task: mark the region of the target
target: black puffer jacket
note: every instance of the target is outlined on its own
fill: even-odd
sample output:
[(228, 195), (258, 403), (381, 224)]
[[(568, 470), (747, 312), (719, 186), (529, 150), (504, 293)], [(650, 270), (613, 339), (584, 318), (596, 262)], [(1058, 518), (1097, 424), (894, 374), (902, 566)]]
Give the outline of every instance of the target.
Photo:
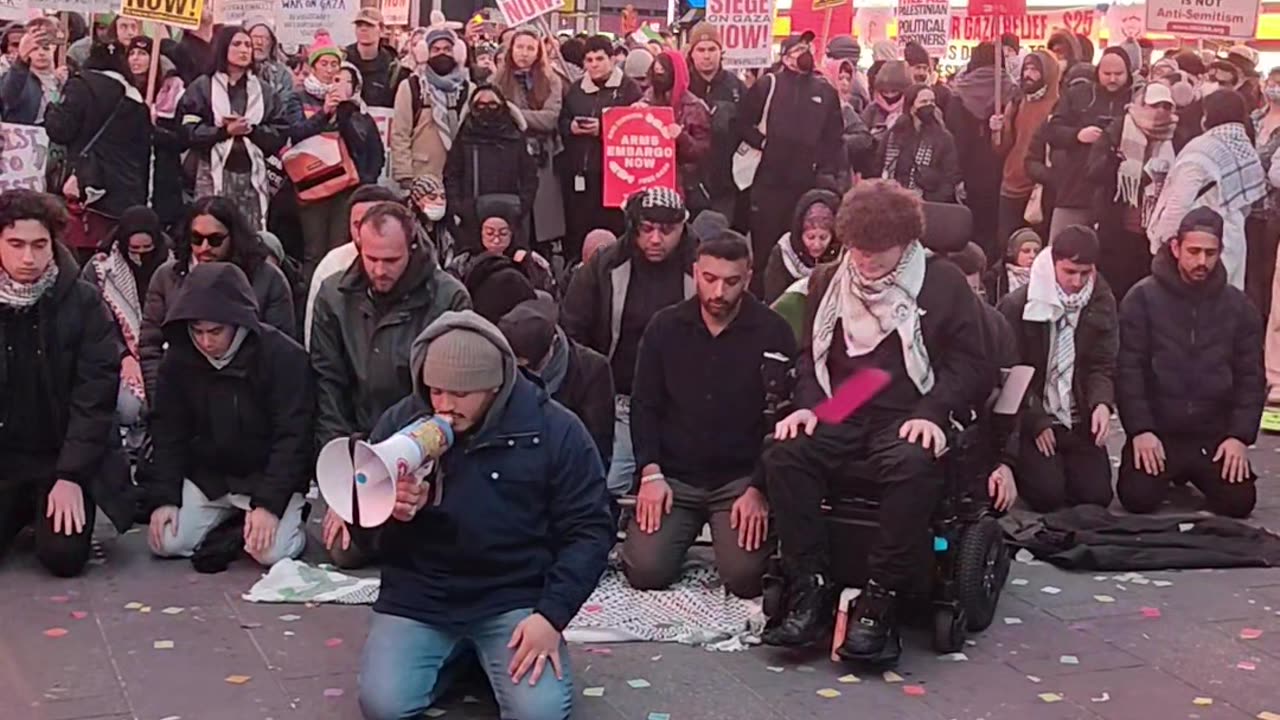
[(689, 91), (705, 102), (710, 110), (712, 138), (710, 156), (703, 161), (707, 188), (713, 197), (735, 195), (738, 191), (732, 176), (732, 159), (739, 143), (736, 125), (739, 105), (747, 93), (746, 85), (734, 73), (721, 69), (708, 81), (691, 69)]
[[(1116, 302), (1113, 294), (1102, 275), (1096, 275), (1092, 296), (1082, 311), (1075, 331), (1076, 365), (1073, 377), (1073, 392), (1074, 406), (1087, 424), (1089, 413), (1098, 405), (1115, 406), (1115, 382), (1119, 336)], [(1019, 363), (1035, 367), (1035, 374), (1028, 389), (1026, 408), (1023, 413), (1022, 430), (1034, 436), (1053, 425), (1054, 419), (1044, 407), (1044, 391), (1051, 340), (1049, 323), (1024, 320), (1023, 314), (1027, 301), (1028, 285), (1003, 297), (998, 306), (1016, 336), (1020, 355)]]
[(1153, 259), (1153, 275), (1142, 280), (1127, 293), (1120, 307), (1119, 410), (1126, 433), (1131, 437), (1144, 433), (1221, 437), (1224, 433), (1249, 445), (1255, 441), (1266, 393), (1262, 356), (1262, 322), (1258, 311), (1240, 290), (1227, 284), (1225, 270), (1220, 262), (1204, 283), (1195, 287), (1183, 281), (1168, 245)]
[[(1096, 186), (1087, 178), (1086, 167), (1092, 146), (1081, 143), (1077, 136), (1084, 127), (1095, 126), (1106, 131), (1113, 119), (1125, 116), (1125, 108), (1132, 100), (1132, 79), (1128, 80), (1124, 86), (1114, 93), (1107, 92), (1097, 79), (1095, 70), (1094, 82), (1070, 83), (1045, 126), (1045, 136), (1050, 148), (1051, 169), (1047, 173), (1054, 191), (1055, 207), (1074, 209), (1091, 209), (1094, 205)], [(1118, 47), (1111, 47), (1103, 53), (1119, 56), (1129, 69), (1128, 55)], [(1031, 167), (1039, 160), (1028, 152), (1028, 171), (1034, 177), (1038, 176), (1039, 167), (1034, 172)]]
[[(186, 145), (204, 161), (208, 162), (210, 151), (213, 146), (230, 138), (226, 128), (218, 125), (212, 109), (212, 76), (204, 75), (189, 83), (178, 105), (177, 116), (182, 121), (181, 134)], [(267, 157), (276, 154), (288, 141), (289, 125), (281, 99), (276, 96), (265, 82), (260, 81), (263, 93), (263, 119), (250, 133), (237, 140), (227, 162), (227, 168), (248, 173), (250, 166), (244, 142), (253, 142)], [(228, 93), (229, 104), (233, 112), (244, 113), (248, 102), (248, 74), (230, 87)]]
[[(62, 101), (46, 108), (44, 123), (50, 142), (66, 146), (68, 163), (78, 177), (82, 194), (89, 185), (105, 190), (105, 196), (90, 205), (90, 209), (112, 218), (117, 218), (130, 207), (147, 204), (151, 149), (153, 129), (149, 111), (140, 94), (117, 74), (87, 70), (70, 78), (64, 86)], [(86, 146), (90, 148), (85, 159), (79, 159)]]
[[(523, 219), (531, 212), (538, 185), (538, 161), (528, 152), (527, 124), (519, 110), (513, 105), (508, 106), (509, 112), (491, 124), (482, 123), (473, 113), (471, 104), (462, 113), (460, 130), (448, 153), (444, 173), (449, 213), (462, 219), (456, 236), (465, 238), (479, 235), (479, 221), (476, 215), (476, 203), (479, 198), (488, 195), (510, 195), (520, 199), (519, 213)], [(485, 87), (493, 92), (505, 103), (496, 89)], [(471, 96), (473, 103), (478, 91)]]
[[(148, 491), (154, 505), (181, 505), (183, 479), (189, 479), (210, 499), (230, 493), (248, 494), (253, 508), (263, 508), (281, 517), (293, 493), (305, 491), (309, 480), (313, 409), (313, 387), (305, 350), (287, 335), (258, 321), (258, 308), (248, 281), (241, 270), (230, 263), (210, 263), (193, 267), (170, 309), (164, 329), (169, 348), (160, 366), (152, 427), (155, 450), (154, 476)], [(189, 321), (212, 321), (247, 329), (248, 334), (227, 367), (217, 370), (195, 346), (188, 330)]]
[[(58, 279), (29, 312), (42, 343), (39, 349), (25, 348), (43, 355), (44, 386), (52, 392), (48, 414), (62, 440), (52, 467), (44, 466), (46, 460), (39, 458), (40, 467), (30, 469), (42, 476), (65, 479), (83, 486), (121, 532), (132, 524), (133, 493), (114, 423), (122, 348), (116, 338), (116, 328), (96, 287), (80, 278), (80, 271), (68, 249), (55, 245)], [(25, 414), (21, 408), (9, 408), (14, 393), (5, 391), (9, 382), (5, 348), (16, 339), (4, 337), (6, 323), (0, 321), (0, 424)], [(18, 474), (11, 465), (0, 473), (0, 489), (5, 488), (5, 480)]]

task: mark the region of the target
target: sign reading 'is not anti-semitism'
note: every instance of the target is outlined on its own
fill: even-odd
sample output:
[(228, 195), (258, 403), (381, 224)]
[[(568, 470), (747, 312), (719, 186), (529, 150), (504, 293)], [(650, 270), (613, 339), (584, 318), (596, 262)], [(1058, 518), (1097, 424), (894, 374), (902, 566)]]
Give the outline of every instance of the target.
[(127, 17), (156, 22), (176, 27), (195, 29), (199, 27), (204, 0), (122, 0), (119, 13)]

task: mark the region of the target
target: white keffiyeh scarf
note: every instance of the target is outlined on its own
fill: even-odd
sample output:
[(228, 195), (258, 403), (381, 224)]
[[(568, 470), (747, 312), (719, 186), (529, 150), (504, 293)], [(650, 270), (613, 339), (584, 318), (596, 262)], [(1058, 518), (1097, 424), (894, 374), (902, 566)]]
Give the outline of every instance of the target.
[[(138, 342), (141, 322), (142, 303), (138, 295), (137, 280), (117, 245), (113, 245), (109, 253), (99, 253), (92, 260), (99, 279), (104, 301), (119, 326), (128, 354), (135, 359), (139, 358)], [(141, 400), (145, 400), (145, 389), (143, 383), (125, 378), (122, 373), (122, 381), (131, 392)]]
[(919, 242), (912, 242), (906, 249), (897, 267), (887, 275), (876, 280), (865, 280), (853, 267), (846, 254), (840, 258), (837, 268), (816, 312), (813, 329), (812, 350), (817, 381), (828, 397), (833, 391), (827, 362), (837, 322), (841, 324), (848, 357), (858, 357), (871, 353), (890, 333), (897, 331), (901, 340), (906, 371), (922, 395), (933, 388), (934, 376), (923, 338), (920, 318), (924, 314), (916, 302), (926, 274), (926, 254)]
[(1050, 345), (1045, 376), (1044, 401), (1046, 410), (1068, 429), (1073, 426), (1073, 401), (1072, 390), (1076, 360), (1075, 333), (1083, 309), (1091, 298), (1095, 283), (1093, 276), (1081, 291), (1073, 295), (1066, 294), (1057, 281), (1051, 252), (1041, 252), (1032, 265), (1023, 320), (1048, 323), (1050, 330)]
[[(243, 145), (251, 160), (251, 182), (259, 198), (260, 210), (256, 217), (266, 218), (270, 198), (265, 154), (246, 136)], [(243, 116), (251, 128), (262, 124), (265, 113), (263, 85), (255, 75), (249, 74), (245, 77), (247, 96), (246, 106)], [(221, 118), (234, 114), (229, 97), (229, 78), (226, 73), (218, 72), (211, 77), (211, 101), (213, 118), (216, 124)], [(237, 138), (231, 137), (213, 146), (210, 153), (211, 176), (215, 194), (221, 195), (223, 191), (225, 165), (232, 151)]]
[(18, 309), (25, 309), (34, 306), (44, 294), (48, 290), (55, 284), (59, 271), (56, 262), (50, 262), (42, 276), (33, 283), (23, 283), (12, 278), (4, 269), (0, 267), (0, 305)]

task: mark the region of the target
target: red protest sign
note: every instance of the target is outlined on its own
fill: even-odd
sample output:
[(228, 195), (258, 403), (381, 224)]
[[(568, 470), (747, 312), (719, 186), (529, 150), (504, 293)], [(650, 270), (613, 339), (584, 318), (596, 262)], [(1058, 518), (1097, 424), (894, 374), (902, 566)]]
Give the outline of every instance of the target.
[(1024, 15), (1027, 11), (1027, 5), (1026, 0), (975, 0), (968, 5), (968, 16), (1013, 15)]
[(563, 0), (498, 0), (498, 5), (509, 26), (516, 26), (524, 24), (560, 8), (563, 4)]
[(604, 109), (602, 121), (604, 162), (603, 203), (604, 207), (622, 207), (629, 196), (637, 191), (651, 187), (664, 187), (677, 191), (676, 135), (670, 129), (674, 124), (674, 114), (671, 108), (642, 106)]

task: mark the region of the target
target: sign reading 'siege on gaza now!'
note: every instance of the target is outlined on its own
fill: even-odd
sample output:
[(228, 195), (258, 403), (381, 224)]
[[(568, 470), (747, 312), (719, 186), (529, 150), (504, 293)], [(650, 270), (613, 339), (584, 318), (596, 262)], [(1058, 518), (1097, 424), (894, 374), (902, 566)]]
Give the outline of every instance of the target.
[(498, 5), (509, 26), (515, 26), (524, 24), (561, 8), (564, 0), (498, 0)]
[(1261, 3), (1257, 0), (1146, 0), (1146, 25), (1149, 32), (1164, 33), (1195, 37), (1252, 39), (1256, 37)]
[(119, 13), (124, 16), (189, 29), (195, 29), (199, 27), (204, 0), (122, 0)]
[(725, 68), (738, 69), (769, 66), (771, 58), (773, 2), (769, 0), (707, 0), (706, 21), (718, 29), (723, 46), (722, 61)]

